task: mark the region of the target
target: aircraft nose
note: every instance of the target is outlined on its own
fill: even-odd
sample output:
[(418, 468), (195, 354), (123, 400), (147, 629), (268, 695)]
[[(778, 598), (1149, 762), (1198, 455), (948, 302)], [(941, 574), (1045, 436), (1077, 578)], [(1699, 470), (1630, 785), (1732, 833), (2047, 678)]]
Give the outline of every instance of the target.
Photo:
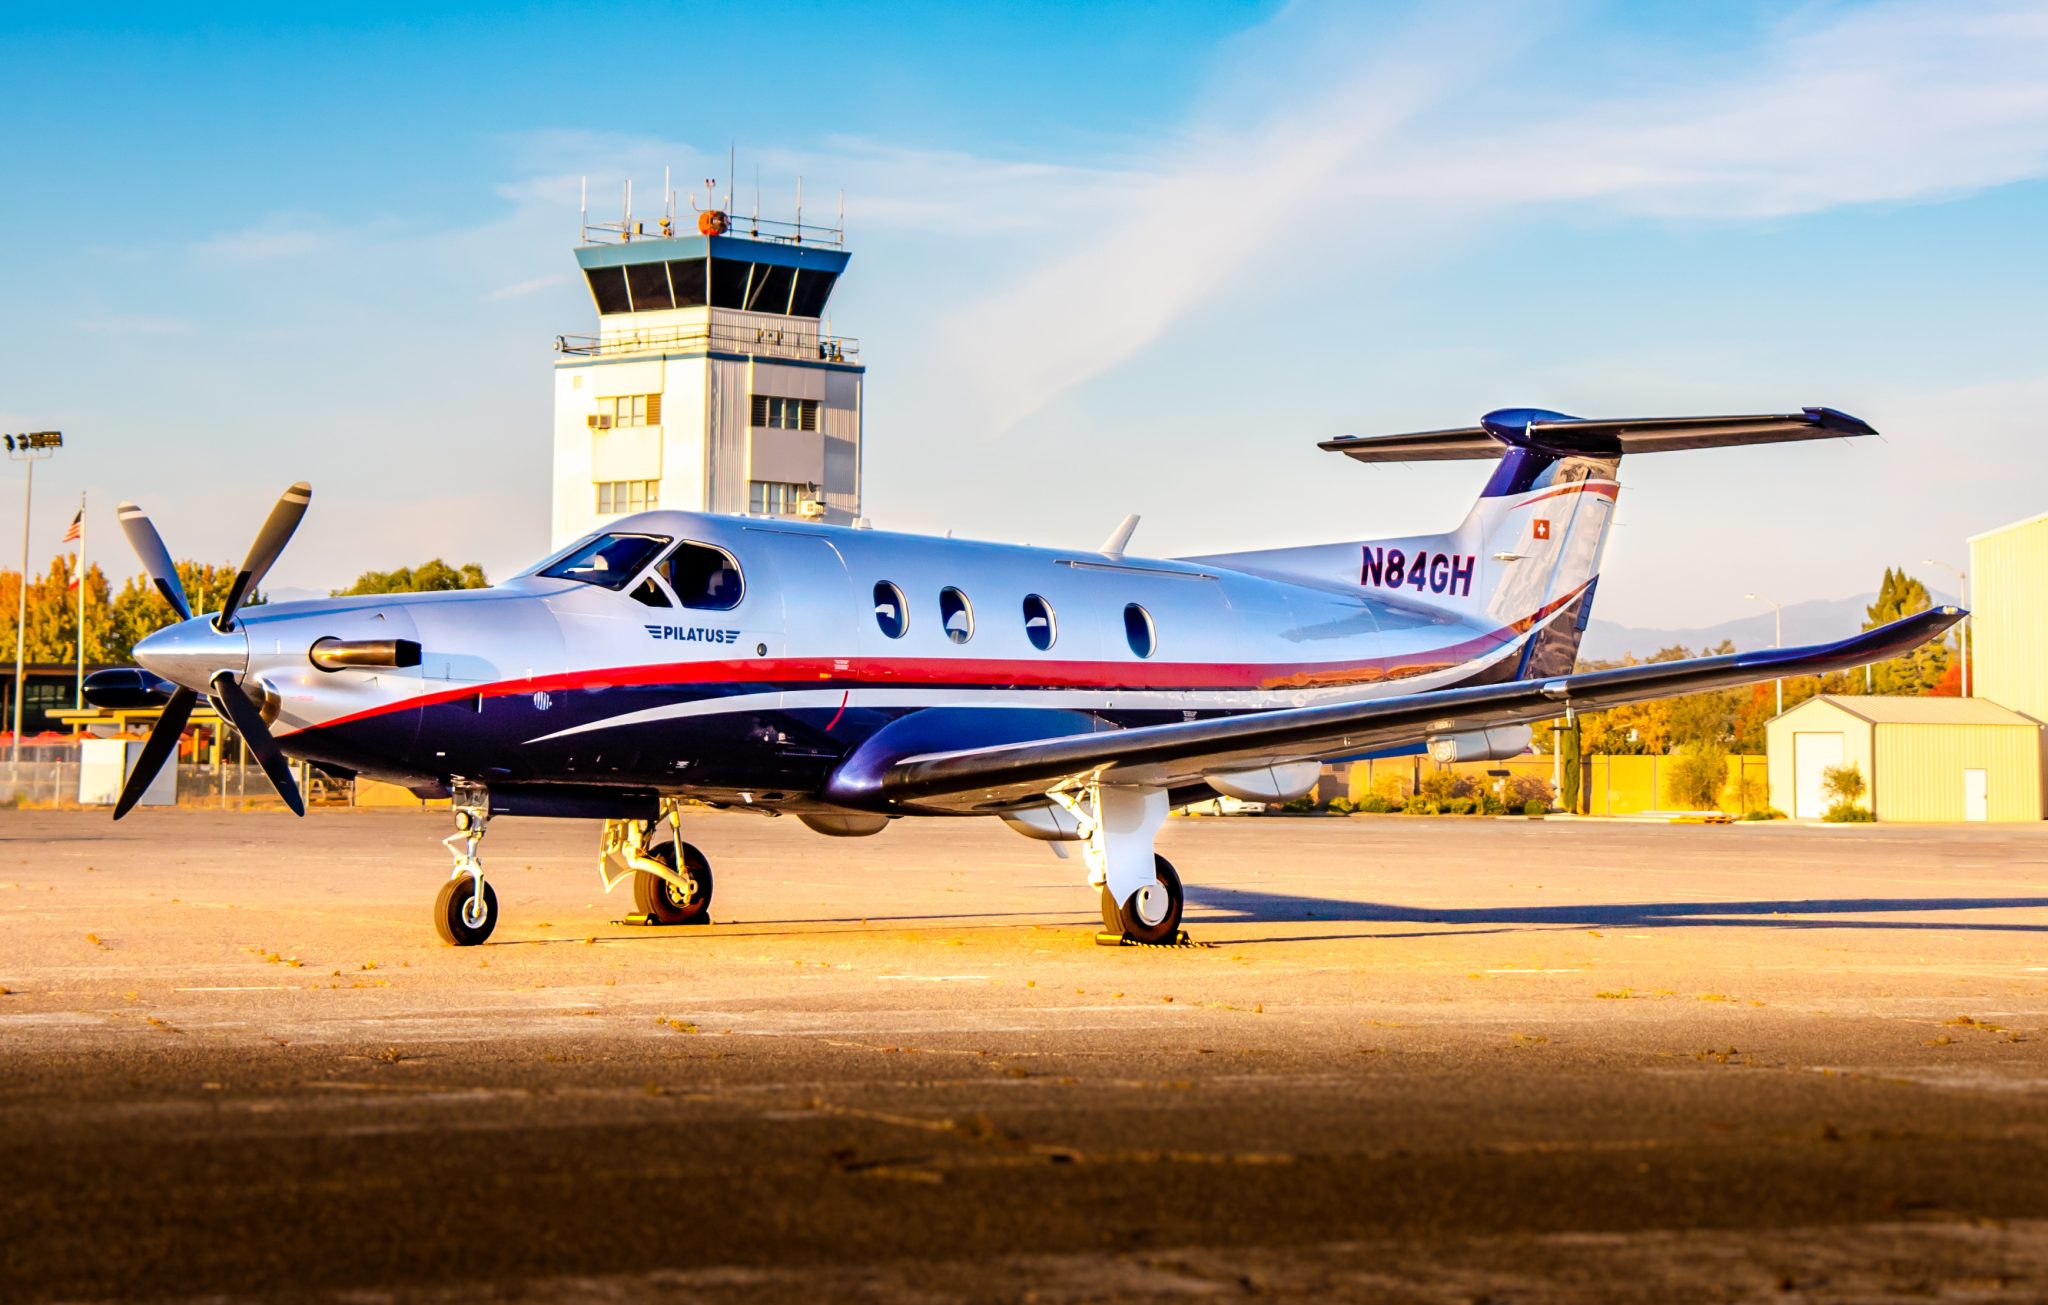
[(135, 659), (146, 669), (170, 681), (199, 692), (207, 692), (214, 676), (225, 669), (240, 677), (246, 675), (249, 658), (247, 626), (240, 626), (226, 634), (215, 629), (209, 617), (197, 617), (154, 632), (135, 645)]

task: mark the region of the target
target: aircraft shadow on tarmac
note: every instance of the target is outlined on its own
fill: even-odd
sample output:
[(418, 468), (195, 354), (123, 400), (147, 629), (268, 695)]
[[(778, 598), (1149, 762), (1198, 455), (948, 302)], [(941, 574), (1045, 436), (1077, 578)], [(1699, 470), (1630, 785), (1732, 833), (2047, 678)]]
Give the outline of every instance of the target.
[[(1828, 928), (2048, 932), (2047, 922), (1844, 918), (1874, 915), (2048, 908), (2048, 897), (1964, 897), (1812, 899), (1559, 904), (1464, 908), (1412, 907), (1190, 884), (1186, 890), (1189, 906), (1203, 911), (1189, 920), (1224, 923), (1232, 916), (1246, 923), (1301, 921), (1436, 925), (1443, 930), (1374, 934), (1380, 937), (1428, 936), (1429, 932), (1508, 932), (1521, 928), (1655, 927), (1745, 927), (1795, 929)], [(1261, 937), (1234, 941), (1253, 942), (1296, 940)]]

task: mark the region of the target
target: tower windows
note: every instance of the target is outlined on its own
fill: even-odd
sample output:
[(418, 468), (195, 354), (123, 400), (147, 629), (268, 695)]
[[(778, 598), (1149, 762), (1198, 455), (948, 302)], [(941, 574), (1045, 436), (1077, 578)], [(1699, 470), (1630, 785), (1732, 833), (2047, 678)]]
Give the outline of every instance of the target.
[(819, 401), (814, 399), (798, 399), (756, 394), (752, 402), (752, 426), (762, 428), (813, 431), (818, 429)]
[(610, 426), (619, 427), (657, 426), (661, 424), (662, 394), (649, 394), (602, 397), (596, 402), (599, 417), (610, 417)]
[(959, 588), (948, 587), (941, 590), (939, 605), (942, 628), (950, 641), (956, 644), (964, 644), (971, 639), (973, 632), (973, 618), (971, 605), (966, 595)]
[(755, 515), (800, 515), (803, 503), (816, 497), (816, 486), (786, 482), (752, 481), (750, 485), (749, 512)]
[(652, 510), (659, 506), (658, 493), (659, 482), (654, 480), (596, 482), (597, 512), (604, 515)]

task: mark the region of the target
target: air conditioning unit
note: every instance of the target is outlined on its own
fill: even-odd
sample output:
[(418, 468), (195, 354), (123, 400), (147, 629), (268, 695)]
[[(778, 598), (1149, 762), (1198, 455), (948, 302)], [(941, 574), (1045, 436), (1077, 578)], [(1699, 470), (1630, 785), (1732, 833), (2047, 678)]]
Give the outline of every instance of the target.
[(804, 498), (799, 500), (797, 511), (798, 516), (805, 519), (820, 519), (826, 515), (827, 508), (820, 500), (809, 498)]
[(590, 429), (597, 430), (607, 430), (613, 427), (615, 418), (613, 414), (593, 413), (588, 416), (587, 424)]

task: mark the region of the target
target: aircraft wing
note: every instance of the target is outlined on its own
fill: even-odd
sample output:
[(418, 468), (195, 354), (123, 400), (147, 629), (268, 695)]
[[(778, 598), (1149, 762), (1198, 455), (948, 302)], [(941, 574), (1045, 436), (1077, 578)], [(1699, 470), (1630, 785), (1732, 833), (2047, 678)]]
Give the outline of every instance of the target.
[(1105, 783), (1171, 788), (1202, 783), (1202, 775), (1292, 761), (1335, 758), (1419, 742), (1432, 736), (1558, 718), (1568, 709), (1586, 711), (1793, 676), (1823, 673), (1890, 659), (1942, 634), (1964, 616), (1957, 607), (1944, 605), (1837, 642), (1734, 654), (1187, 722), (1084, 734), (903, 757), (883, 771), (876, 796), (895, 804), (952, 811), (1000, 808), (1041, 795), (1063, 783), (1099, 773)]

